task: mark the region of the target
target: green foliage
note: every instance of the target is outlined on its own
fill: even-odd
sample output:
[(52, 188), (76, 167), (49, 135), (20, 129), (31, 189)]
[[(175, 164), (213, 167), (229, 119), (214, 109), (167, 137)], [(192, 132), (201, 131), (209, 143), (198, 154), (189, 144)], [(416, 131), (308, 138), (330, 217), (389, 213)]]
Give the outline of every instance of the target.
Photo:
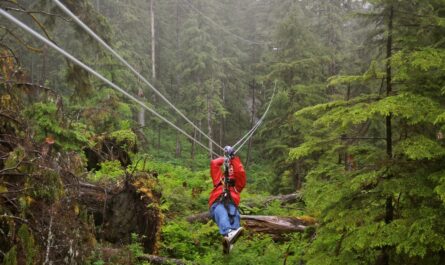
[(6, 265), (17, 265), (17, 247), (14, 245), (5, 255), (3, 258), (3, 264)]
[(303, 157), (305, 157), (315, 152), (317, 152), (322, 150), (322, 141), (319, 139), (311, 139), (313, 140), (308, 140), (299, 146), (290, 150), (289, 155), (290, 159), (299, 159)]
[(105, 265), (105, 262), (102, 260), (97, 260), (93, 262), (92, 265)]
[(391, 113), (395, 116), (404, 118), (411, 125), (423, 122), (433, 123), (438, 115), (442, 112), (439, 105), (431, 98), (425, 97), (411, 93), (400, 93), (399, 95), (385, 98), (372, 105), (370, 111), (372, 113), (377, 113), (381, 115), (386, 116)]
[(17, 166), (18, 164), (22, 162), (26, 155), (25, 152), (24, 148), (21, 146), (19, 146), (16, 148), (11, 152), (10, 153), (8, 157), (4, 162), (5, 168), (13, 168)]
[(139, 257), (143, 255), (144, 255), (143, 247), (141, 243), (140, 244), (140, 239), (138, 235), (136, 233), (132, 233), (131, 236), (131, 244), (128, 245), (128, 249), (129, 249), (133, 257), (137, 259)]
[[(64, 192), (64, 187), (60, 175), (56, 171), (49, 169), (42, 169), (34, 173), (37, 175), (26, 179), (26, 186), (30, 188), (30, 194), (29, 194), (32, 198), (41, 199), (49, 202), (53, 202), (59, 200), (63, 196)], [(30, 198), (23, 198), (25, 205), (29, 204)]]
[(63, 129), (60, 124), (57, 115), (58, 108), (54, 102), (39, 102), (32, 105), (25, 111), (25, 115), (30, 119), (34, 121), (37, 127), (37, 131), (38, 135), (41, 140), (48, 134), (60, 135)]
[(18, 231), (18, 236), (20, 237), (21, 247), (24, 253), (26, 260), (26, 265), (30, 265), (35, 264), (35, 263), (34, 259), (39, 249), (36, 245), (35, 240), (28, 227), (26, 224), (22, 224)]
[(128, 129), (124, 129), (124, 130), (115, 131), (111, 133), (110, 137), (115, 140), (117, 144), (126, 150), (132, 150), (136, 145), (137, 141), (137, 137), (134, 132)]
[(112, 161), (106, 160), (108, 161), (101, 162), (100, 165), (100, 170), (97, 171), (89, 175), (90, 179), (94, 181), (104, 181), (117, 180), (117, 178), (121, 177), (125, 174), (125, 170), (123, 169), (122, 168), (121, 163), (117, 160), (110, 160)]
[(369, 81), (373, 79), (381, 79), (385, 77), (385, 73), (381, 70), (379, 68), (376, 61), (373, 61), (370, 65), (368, 69), (363, 75), (357, 76), (352, 75), (344, 76), (333, 76), (328, 79), (329, 85), (329, 86), (348, 85), (362, 85)]
[(24, 111), (27, 118), (32, 120), (37, 138), (36, 141), (43, 142), (45, 138), (49, 136), (55, 138), (55, 145), (60, 147), (64, 150), (80, 150), (85, 146), (92, 146), (90, 139), (92, 136), (92, 132), (88, 129), (86, 125), (80, 122), (73, 122), (65, 123), (61, 120), (62, 110), (58, 108), (54, 102), (48, 101), (50, 102), (41, 102), (33, 104)]
[(216, 226), (212, 221), (207, 224), (190, 224), (185, 221), (178, 221), (164, 226), (162, 233), (162, 240), (163, 244), (162, 251), (162, 255), (186, 259), (194, 262), (198, 264), (229, 264), (233, 263), (238, 264), (274, 264), (279, 260), (286, 259), (290, 264), (300, 262), (300, 258), (303, 251), (301, 241), (303, 237), (299, 235), (295, 235), (291, 236), (290, 241), (283, 244), (277, 244), (268, 236), (250, 234), (239, 239), (235, 245), (230, 255), (222, 255), (221, 239)]
[(414, 160), (431, 159), (435, 159), (443, 157), (445, 154), (445, 148), (438, 142), (430, 139), (424, 136), (419, 136), (417, 137), (413, 137), (406, 139), (400, 143), (399, 148), (400, 146), (400, 152), (407, 156), (409, 158)]

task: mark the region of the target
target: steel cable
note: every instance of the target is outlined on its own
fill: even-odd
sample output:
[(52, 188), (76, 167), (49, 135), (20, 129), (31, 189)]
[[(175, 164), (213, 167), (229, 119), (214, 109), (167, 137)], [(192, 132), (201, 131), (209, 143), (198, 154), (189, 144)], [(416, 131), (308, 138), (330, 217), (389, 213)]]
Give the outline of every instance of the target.
[(216, 146), (222, 150), (224, 149), (205, 133), (189, 119), (175, 106), (160, 92), (133, 67), (124, 59), (100, 37), (84, 23), (64, 5), (58, 0), (53, 0), (57, 6), (69, 16), (82, 28), (92, 37), (97, 41), (110, 52), (122, 63), (126, 66), (139, 78), (146, 84), (184, 119), (190, 124), (199, 132)]
[(200, 142), (183, 130), (149, 107), (129, 93), (104, 77), (88, 66), (83, 63), (67, 52), (35, 31), (7, 12), (4, 9), (0, 8), (0, 14), (29, 33), (49, 46), (54, 49), (73, 62), (101, 80), (126, 96), (132, 100), (137, 103), (142, 107), (146, 109), (159, 118), (195, 142), (210, 152), (217, 156), (218, 154)]

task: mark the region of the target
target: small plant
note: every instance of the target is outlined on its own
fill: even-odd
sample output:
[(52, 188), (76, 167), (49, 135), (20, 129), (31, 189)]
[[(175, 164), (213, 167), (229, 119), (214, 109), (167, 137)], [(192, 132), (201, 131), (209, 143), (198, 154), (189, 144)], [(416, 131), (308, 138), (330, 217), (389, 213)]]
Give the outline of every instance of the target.
[(140, 240), (141, 238), (136, 233), (132, 233), (131, 236), (131, 243), (128, 247), (134, 258), (136, 258), (144, 255), (142, 243), (141, 245)]

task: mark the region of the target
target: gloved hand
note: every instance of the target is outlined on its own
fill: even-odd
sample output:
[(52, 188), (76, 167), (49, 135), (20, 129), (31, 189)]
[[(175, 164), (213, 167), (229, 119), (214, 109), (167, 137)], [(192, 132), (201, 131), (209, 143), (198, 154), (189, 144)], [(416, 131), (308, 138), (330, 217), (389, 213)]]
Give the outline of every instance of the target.
[(235, 155), (235, 151), (233, 147), (229, 146), (225, 146), (224, 148), (224, 152), (225, 156), (232, 158)]

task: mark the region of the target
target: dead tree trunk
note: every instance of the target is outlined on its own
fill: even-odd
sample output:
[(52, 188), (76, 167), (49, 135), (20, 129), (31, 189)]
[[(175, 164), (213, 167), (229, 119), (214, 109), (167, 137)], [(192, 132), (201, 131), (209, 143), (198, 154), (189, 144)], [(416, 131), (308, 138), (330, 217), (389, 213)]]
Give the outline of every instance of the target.
[[(253, 127), (255, 122), (255, 117), (256, 113), (255, 104), (256, 104), (255, 99), (256, 95), (255, 94), (255, 88), (256, 84), (254, 79), (252, 82), (252, 106), (251, 127)], [(249, 139), (247, 153), (245, 164), (245, 168), (247, 169), (248, 168), (248, 164), (250, 160), (251, 151), (252, 145), (252, 141), (253, 137), (252, 135)]]
[[(103, 187), (83, 182), (79, 183), (78, 192), (78, 201), (94, 218), (95, 225), (102, 227), (97, 236), (109, 242), (119, 244), (127, 244), (131, 243), (131, 234), (134, 233), (143, 236), (142, 243), (146, 252), (151, 253), (156, 252), (156, 243), (158, 239), (161, 227), (160, 218), (160, 210), (156, 206), (159, 201), (161, 195), (151, 192), (146, 192), (147, 188), (143, 183), (150, 182), (140, 178), (132, 183), (127, 181), (124, 185), (111, 187)], [(154, 205), (148, 208), (147, 205)]]

